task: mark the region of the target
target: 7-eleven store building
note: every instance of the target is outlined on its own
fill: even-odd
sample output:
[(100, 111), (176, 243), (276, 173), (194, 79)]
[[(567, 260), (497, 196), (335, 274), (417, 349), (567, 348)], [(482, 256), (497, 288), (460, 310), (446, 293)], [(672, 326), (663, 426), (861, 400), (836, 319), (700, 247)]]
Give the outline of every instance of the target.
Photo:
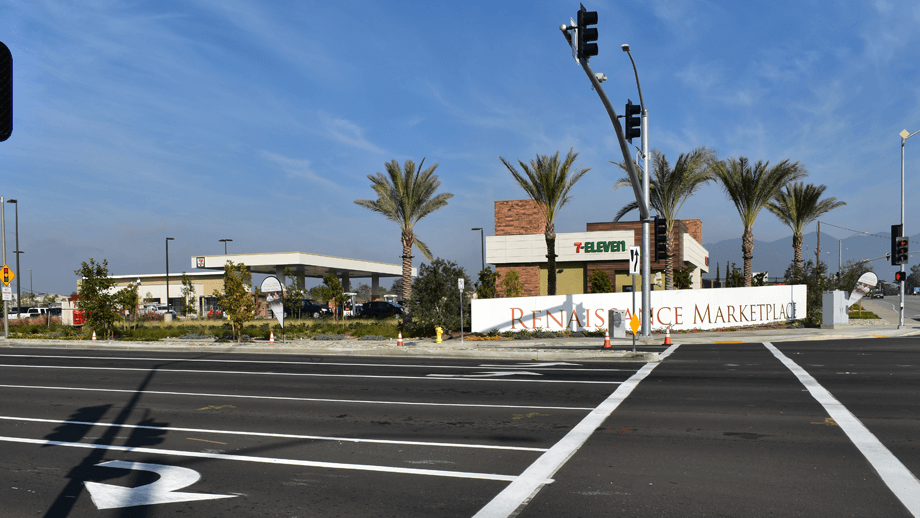
[[(585, 232), (569, 233), (557, 233), (555, 245), (558, 295), (591, 293), (588, 280), (595, 269), (607, 272), (616, 292), (631, 291), (633, 280), (629, 272), (629, 246), (641, 246), (641, 222), (613, 222), (587, 223)], [(502, 277), (512, 269), (518, 272), (523, 288), (523, 296), (547, 296), (547, 253), (542, 215), (532, 200), (495, 201), (495, 236), (486, 236), (486, 262), (495, 265), (497, 271)], [(700, 289), (702, 273), (709, 271), (708, 251), (702, 246), (702, 223), (699, 219), (677, 220), (672, 231), (676, 248), (673, 263), (675, 269), (693, 265), (691, 288)], [(653, 289), (664, 289), (664, 277), (665, 261), (651, 261), (652, 283)], [(636, 276), (636, 287), (641, 286), (641, 276)]]

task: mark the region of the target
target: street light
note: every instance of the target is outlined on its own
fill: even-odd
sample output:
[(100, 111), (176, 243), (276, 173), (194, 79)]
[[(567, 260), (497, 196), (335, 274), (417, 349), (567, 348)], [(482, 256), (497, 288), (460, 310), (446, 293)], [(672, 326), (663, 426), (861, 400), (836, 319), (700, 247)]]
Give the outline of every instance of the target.
[(21, 297), (20, 282), (18, 276), (20, 273), (20, 266), (19, 257), (22, 252), (19, 250), (18, 235), (18, 199), (9, 199), (6, 203), (12, 203), (15, 207), (15, 243), (16, 247), (14, 251), (16, 255), (16, 268), (15, 272), (17, 276), (16, 280), (17, 284), (17, 317), (19, 314), (21, 305)]
[[(642, 302), (642, 313), (641, 317), (642, 331), (642, 336), (648, 338), (650, 334), (650, 282), (650, 270), (649, 221), (650, 217), (647, 213), (642, 222), (641, 250)], [(641, 129), (641, 151), (644, 162), (643, 168), (642, 189), (643, 203), (646, 208), (650, 208), (650, 184), (648, 142), (648, 111), (644, 102), (636, 64), (631, 54), (629, 44), (622, 44), (621, 48), (629, 57), (635, 73), (641, 109), (642, 124)]]
[(166, 237), (166, 310), (168, 313), (169, 307), (169, 270), (168, 249), (169, 241), (174, 240), (174, 238)]
[[(901, 138), (901, 215), (901, 235), (906, 236), (907, 234), (904, 228), (905, 218), (905, 146), (907, 139), (917, 134), (920, 130), (910, 133), (905, 129), (898, 134)], [(905, 282), (899, 282), (900, 301), (899, 322), (898, 330), (904, 328)], [(902, 276), (906, 275), (905, 265), (901, 263), (900, 268)]]
[(480, 231), (481, 235), (481, 242), (482, 262), (482, 270), (485, 270), (485, 264), (484, 241), (484, 233), (483, 228), (473, 228), (470, 230), (475, 231)]
[(223, 242), (225, 246), (225, 255), (227, 255), (227, 242), (231, 242), (234, 240), (230, 239), (220, 239), (219, 242)]

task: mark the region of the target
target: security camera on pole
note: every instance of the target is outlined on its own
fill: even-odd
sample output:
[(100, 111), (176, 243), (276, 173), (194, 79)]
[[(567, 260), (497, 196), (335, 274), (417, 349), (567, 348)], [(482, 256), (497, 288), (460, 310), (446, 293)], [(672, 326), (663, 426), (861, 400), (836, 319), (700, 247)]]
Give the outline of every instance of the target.
[[(598, 46), (595, 42), (598, 38), (598, 29), (590, 26), (598, 24), (598, 15), (596, 11), (587, 11), (581, 3), (577, 16), (577, 23), (570, 19), (571, 25), (561, 25), (560, 29), (573, 50), (573, 56), (585, 71), (607, 112), (615, 131), (626, 166), (627, 174), (633, 189), (643, 226), (641, 251), (642, 257), (642, 336), (648, 338), (650, 334), (650, 324), (649, 311), (644, 309), (650, 307), (650, 299), (649, 222), (649, 174), (643, 174), (644, 183), (639, 180), (623, 130), (616, 113), (601, 85), (600, 77), (607, 78), (602, 74), (595, 74), (588, 63), (590, 57), (598, 55)], [(645, 169), (648, 170), (648, 160), (646, 131), (642, 131), (643, 143), (643, 153), (645, 157)], [(647, 124), (645, 117), (642, 125)], [(640, 106), (642, 101), (640, 88)], [(628, 51), (628, 47), (623, 50)]]

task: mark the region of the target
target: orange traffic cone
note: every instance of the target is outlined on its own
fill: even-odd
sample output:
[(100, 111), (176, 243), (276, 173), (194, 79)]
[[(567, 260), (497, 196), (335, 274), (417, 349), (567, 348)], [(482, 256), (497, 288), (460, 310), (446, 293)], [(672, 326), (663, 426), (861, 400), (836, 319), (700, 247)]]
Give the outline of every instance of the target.
[(604, 349), (612, 348), (610, 341), (609, 334), (609, 328), (605, 333), (605, 340), (603, 346)]
[(666, 333), (665, 338), (664, 345), (672, 345), (672, 343), (670, 335), (670, 324), (666, 329)]
[(274, 336), (273, 331), (270, 331), (270, 338), (269, 342), (270, 344), (274, 344), (275, 343), (275, 339)]
[(96, 336), (96, 332), (94, 330), (92, 336), (92, 341), (96, 341), (97, 340)]
[(397, 346), (403, 346), (403, 340), (401, 332), (401, 330), (398, 335)]

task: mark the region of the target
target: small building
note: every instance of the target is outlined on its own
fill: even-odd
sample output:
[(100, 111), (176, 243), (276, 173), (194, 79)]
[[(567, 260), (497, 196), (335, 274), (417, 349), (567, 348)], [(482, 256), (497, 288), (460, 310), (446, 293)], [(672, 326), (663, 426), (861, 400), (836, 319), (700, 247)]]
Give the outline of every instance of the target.
[[(606, 271), (616, 292), (631, 291), (633, 280), (629, 273), (629, 246), (641, 246), (641, 221), (586, 223), (586, 232), (568, 233), (557, 233), (555, 246), (557, 278), (557, 295), (591, 293), (588, 281), (594, 269)], [(529, 200), (495, 201), (495, 236), (486, 237), (486, 262), (494, 265), (502, 277), (512, 269), (518, 272), (523, 288), (523, 296), (536, 296), (547, 295), (547, 251), (544, 233), (545, 225), (542, 214), (534, 202)], [(691, 276), (691, 288), (701, 289), (702, 273), (709, 272), (708, 252), (702, 245), (702, 223), (699, 219), (677, 220), (672, 231), (676, 248), (673, 263), (675, 269), (687, 266), (696, 267)], [(654, 289), (664, 289), (665, 260), (650, 262), (651, 272), (656, 276), (652, 280)], [(641, 276), (636, 276), (636, 287), (641, 286)]]

